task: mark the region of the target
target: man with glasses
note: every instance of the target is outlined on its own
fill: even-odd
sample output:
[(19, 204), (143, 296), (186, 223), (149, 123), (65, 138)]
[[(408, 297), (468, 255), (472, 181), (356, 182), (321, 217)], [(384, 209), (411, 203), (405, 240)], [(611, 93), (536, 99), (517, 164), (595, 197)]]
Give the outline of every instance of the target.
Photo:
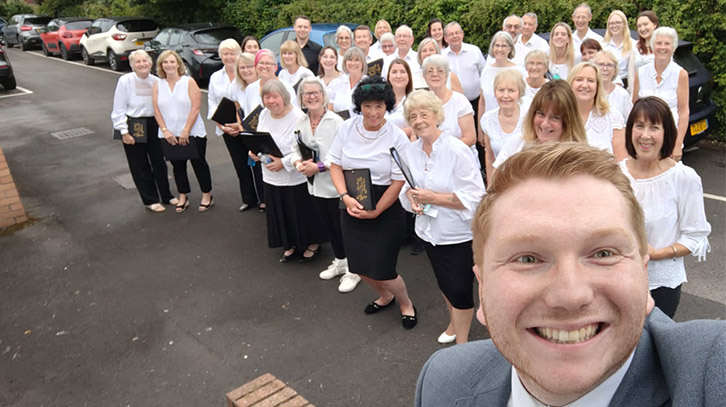
[(601, 43), (603, 42), (603, 37), (594, 32), (589, 26), (589, 23), (592, 19), (592, 14), (590, 6), (585, 3), (582, 3), (576, 7), (572, 15), (572, 19), (575, 27), (572, 38), (574, 49), (575, 47), (575, 63), (583, 62), (580, 49), (583, 41), (588, 38), (591, 38)]
[(383, 68), (382, 76), (387, 77), (388, 68), (393, 60), (397, 58), (405, 60), (409, 66), (412, 74), (416, 74), (421, 68), (417, 60), (417, 52), (412, 49), (412, 46), (414, 42), (414, 37), (412, 29), (406, 25), (402, 25), (397, 28), (395, 32), (395, 42), (397, 47), (395, 52), (385, 58)]
[(518, 16), (513, 14), (505, 18), (502, 25), (502, 30), (510, 34), (511, 38), (516, 41), (517, 37), (522, 33), (523, 27), (523, 20)]
[(538, 26), (537, 14), (531, 12), (523, 15), (522, 18), (522, 31), (520, 36), (515, 40), (515, 53), (514, 62), (521, 66), (525, 66), (525, 58), (528, 53), (534, 50), (541, 50), (547, 54), (549, 50), (549, 46), (546, 40), (535, 34), (535, 32)]

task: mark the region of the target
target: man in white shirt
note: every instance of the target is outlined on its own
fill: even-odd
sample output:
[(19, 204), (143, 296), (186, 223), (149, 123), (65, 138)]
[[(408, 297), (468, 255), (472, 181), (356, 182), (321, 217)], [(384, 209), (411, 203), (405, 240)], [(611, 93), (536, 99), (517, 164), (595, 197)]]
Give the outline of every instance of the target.
[(533, 407), (538, 406), (698, 406), (721, 405), (726, 397), (726, 321), (692, 321), (678, 325), (657, 308), (649, 294), (647, 264), (649, 259), (644, 216), (628, 180), (610, 154), (582, 143), (541, 143), (513, 156), (499, 169), (472, 221), (475, 274), (479, 282), (480, 306), (476, 317), (486, 325), (492, 339), (461, 344), (439, 351), (428, 360), (419, 377), (415, 399), (415, 407), (457, 406), (462, 407), (489, 406)]
[(536, 50), (540, 50), (548, 54), (549, 52), (549, 46), (546, 40), (535, 34), (538, 24), (537, 15), (531, 12), (525, 14), (522, 16), (523, 26), (521, 35), (515, 40), (515, 55), (514, 62), (521, 66), (525, 66), (525, 56), (531, 51)]
[(475, 45), (463, 42), (464, 36), (463, 30), (458, 22), (449, 22), (444, 29), (445, 36), (448, 46), (442, 51), (442, 55), (446, 56), (449, 61), (451, 71), (456, 73), (461, 83), (465, 95), (475, 109), (477, 108), (479, 93), (479, 79), (482, 71), (485, 67), (486, 62), (481, 50)]
[(353, 32), (354, 36), (354, 43), (357, 48), (361, 49), (366, 57), (366, 62), (368, 63), (378, 59), (383, 58), (381, 56), (372, 52), (370, 48), (372, 43), (373, 38), (371, 31), (369, 27), (365, 25), (358, 25)]
[(414, 37), (412, 29), (408, 25), (403, 25), (396, 28), (395, 35), (396, 51), (385, 58), (383, 68), (383, 78), (387, 77), (388, 68), (393, 60), (397, 58), (401, 58), (407, 62), (410, 68), (412, 74), (416, 74), (421, 69), (417, 59), (417, 52), (412, 49), (412, 46), (414, 42)]
[(523, 25), (523, 20), (518, 15), (512, 14), (504, 19), (502, 26), (502, 30), (510, 34), (511, 38), (516, 41), (517, 37), (522, 33)]
[(573, 45), (575, 49), (575, 64), (582, 62), (582, 58), (580, 48), (583, 41), (588, 38), (591, 38), (603, 43), (603, 37), (594, 32), (588, 25), (592, 18), (592, 14), (590, 6), (585, 3), (582, 3), (576, 7), (572, 15), (572, 19), (575, 27), (573, 34)]

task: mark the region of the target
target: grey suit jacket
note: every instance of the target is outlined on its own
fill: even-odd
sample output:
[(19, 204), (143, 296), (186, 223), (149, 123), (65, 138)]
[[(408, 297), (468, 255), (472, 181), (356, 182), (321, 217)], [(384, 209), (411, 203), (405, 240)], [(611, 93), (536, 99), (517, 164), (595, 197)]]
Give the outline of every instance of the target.
[[(680, 406), (687, 407), (708, 406), (726, 406), (726, 322), (704, 320), (676, 323), (656, 308), (647, 319), (632, 362), (609, 406)], [(438, 351), (425, 364), (418, 381), (415, 400), (415, 407), (474, 407), (505, 406), (511, 394), (511, 365), (498, 351), (490, 339), (459, 345)]]

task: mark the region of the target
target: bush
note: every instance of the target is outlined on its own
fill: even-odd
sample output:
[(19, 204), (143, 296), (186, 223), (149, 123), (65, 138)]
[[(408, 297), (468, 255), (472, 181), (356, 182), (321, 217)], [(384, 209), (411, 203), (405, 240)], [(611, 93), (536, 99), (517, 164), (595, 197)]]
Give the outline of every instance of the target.
[(12, 0), (5, 2), (0, 2), (0, 14), (6, 21), (10, 19), (13, 15), (20, 14), (31, 14), (36, 12), (35, 8), (27, 3), (23, 1), (19, 0)]

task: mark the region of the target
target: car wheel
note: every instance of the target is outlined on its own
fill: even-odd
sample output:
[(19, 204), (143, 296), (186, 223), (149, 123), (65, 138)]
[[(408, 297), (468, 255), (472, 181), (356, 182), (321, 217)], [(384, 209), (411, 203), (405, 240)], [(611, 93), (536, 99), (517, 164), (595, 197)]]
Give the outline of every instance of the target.
[(85, 64), (91, 66), (95, 64), (95, 62), (93, 58), (89, 55), (85, 47), (81, 47), (81, 53), (83, 61)]
[(67, 50), (63, 43), (59, 43), (59, 48), (61, 55), (61, 56), (64, 60), (68, 60), (70, 59), (70, 55)]
[(19, 45), (21, 50), (23, 51), (27, 51), (29, 49), (25, 42), (21, 41), (19, 41)]
[(109, 65), (112, 70), (117, 71), (121, 70), (121, 63), (113, 50), (109, 49), (107, 52), (107, 56)]
[(51, 56), (51, 54), (47, 48), (47, 47), (44, 41), (42, 41), (41, 44), (41, 48), (44, 55), (44, 56), (49, 57)]
[(16, 81), (15, 77), (11, 77), (11, 78), (6, 79), (2, 84), (5, 90), (12, 90), (16, 89)]

